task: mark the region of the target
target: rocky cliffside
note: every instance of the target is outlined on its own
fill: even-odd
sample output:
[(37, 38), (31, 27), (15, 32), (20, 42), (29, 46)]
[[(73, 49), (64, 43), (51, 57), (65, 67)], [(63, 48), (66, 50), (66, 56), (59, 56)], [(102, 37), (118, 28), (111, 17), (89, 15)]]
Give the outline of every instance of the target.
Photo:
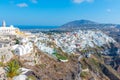
[[(81, 52), (82, 55), (66, 55), (66, 53), (64, 53), (62, 54), (68, 58), (68, 62), (65, 62), (65, 63), (55, 59), (48, 55), (43, 53), (36, 47), (36, 51), (37, 55), (41, 56), (39, 58), (39, 63), (34, 64), (36, 65), (31, 65), (27, 64), (27, 61), (23, 62), (23, 67), (30, 69), (34, 72), (36, 76), (39, 76), (39, 79), (37, 80), (120, 80), (120, 74), (115, 70), (111, 64), (110, 65), (112, 59), (110, 60), (107, 59), (112, 58), (119, 55), (117, 54), (119, 53), (115, 53), (117, 49), (117, 47), (113, 44), (108, 44), (110, 45), (105, 45), (102, 47), (91, 49), (92, 51), (93, 49), (94, 54), (90, 54), (92, 55), (89, 57), (86, 56), (87, 53), (89, 53), (89, 50), (86, 54)], [(25, 57), (27, 57), (27, 56), (23, 56), (23, 59), (22, 57), (21, 61), (24, 60)], [(30, 56), (32, 57), (36, 55), (29, 55), (30, 58)], [(114, 49), (116, 50), (113, 50)], [(111, 51), (112, 50), (114, 51)]]
[[(120, 80), (120, 73), (119, 75), (120, 67), (119, 62), (120, 60), (119, 49), (116, 42), (110, 37), (106, 35), (100, 31), (81, 31), (77, 32), (66, 33), (56, 34), (41, 34), (42, 37), (39, 38), (37, 42), (33, 42), (33, 49), (32, 53), (21, 56), (16, 56), (12, 50), (12, 54), (14, 55), (9, 58), (12, 59), (6, 62), (7, 63), (1, 62), (1, 70), (3, 77), (1, 77), (2, 79), (11, 80), (27, 80), (25, 79), (32, 80)], [(2, 61), (3, 61), (7, 58), (3, 56)], [(78, 43), (80, 44), (75, 44)]]

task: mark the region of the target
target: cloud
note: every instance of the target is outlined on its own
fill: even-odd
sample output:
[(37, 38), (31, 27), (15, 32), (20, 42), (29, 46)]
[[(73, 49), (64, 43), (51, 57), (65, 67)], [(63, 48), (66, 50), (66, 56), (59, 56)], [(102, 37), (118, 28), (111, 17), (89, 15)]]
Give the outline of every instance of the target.
[(111, 13), (109, 12), (113, 11), (111, 9), (107, 9), (107, 12)]
[(38, 0), (29, 0), (33, 3), (38, 3)]
[(93, 2), (95, 0), (85, 0), (88, 2)]
[(28, 7), (28, 4), (24, 3), (20, 3), (16, 5), (21, 8), (26, 7)]
[(80, 3), (84, 2), (84, 0), (73, 0), (74, 3)]
[(74, 3), (78, 3), (79, 4), (83, 2), (93, 2), (95, 0), (73, 0)]

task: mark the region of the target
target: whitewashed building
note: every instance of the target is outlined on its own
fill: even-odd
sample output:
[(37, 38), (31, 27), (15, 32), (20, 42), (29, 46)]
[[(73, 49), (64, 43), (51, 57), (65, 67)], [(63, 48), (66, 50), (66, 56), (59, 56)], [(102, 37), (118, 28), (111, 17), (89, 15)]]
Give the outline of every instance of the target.
[(10, 27), (6, 27), (6, 24), (4, 20), (2, 23), (2, 26), (0, 28), (0, 35), (16, 35), (16, 32), (20, 30), (19, 29), (14, 27), (12, 24)]
[(33, 44), (30, 42), (26, 43), (28, 44), (22, 45), (17, 45), (13, 46), (13, 49), (15, 54), (20, 56), (31, 53), (33, 50)]

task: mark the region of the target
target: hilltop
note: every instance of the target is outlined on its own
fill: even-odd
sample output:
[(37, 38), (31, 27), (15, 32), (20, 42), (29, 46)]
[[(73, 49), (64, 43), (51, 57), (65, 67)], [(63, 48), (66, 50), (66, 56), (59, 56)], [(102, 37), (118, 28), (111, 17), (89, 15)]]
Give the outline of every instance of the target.
[(83, 20), (85, 19), (81, 20), (77, 20), (66, 23), (59, 28), (64, 29), (70, 29), (83, 28), (83, 29), (90, 28), (105, 28), (118, 27), (119, 25), (118, 24), (104, 23), (100, 23), (89, 20)]

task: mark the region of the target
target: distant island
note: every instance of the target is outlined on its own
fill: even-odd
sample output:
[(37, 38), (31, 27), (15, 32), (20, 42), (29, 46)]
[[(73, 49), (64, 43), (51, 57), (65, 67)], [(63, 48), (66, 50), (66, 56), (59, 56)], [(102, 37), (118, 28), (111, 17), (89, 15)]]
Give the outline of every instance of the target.
[(77, 20), (69, 22), (65, 24), (60, 27), (62, 29), (71, 29), (82, 28), (86, 29), (84, 28), (107, 28), (116, 27), (120, 27), (120, 25), (118, 24), (104, 23), (100, 23), (88, 20), (83, 20), (85, 19), (81, 20)]

